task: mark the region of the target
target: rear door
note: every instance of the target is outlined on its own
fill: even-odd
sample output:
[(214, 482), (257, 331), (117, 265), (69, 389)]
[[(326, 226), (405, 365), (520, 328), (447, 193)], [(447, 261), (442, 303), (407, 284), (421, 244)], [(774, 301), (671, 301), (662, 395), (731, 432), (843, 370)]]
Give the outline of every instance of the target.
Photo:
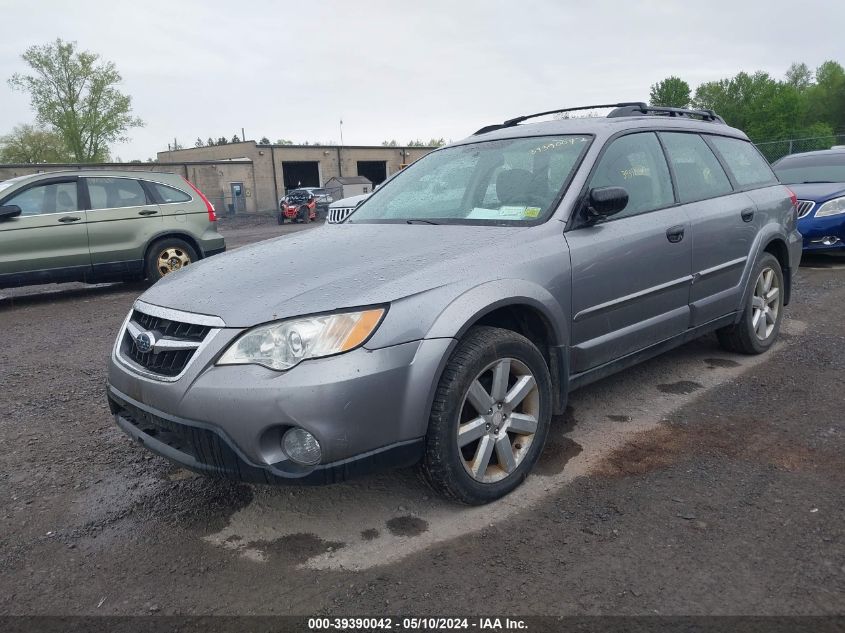
[(153, 237), (162, 232), (163, 224), (159, 207), (138, 179), (127, 177), (98, 176), (83, 178), (90, 204), (88, 213), (89, 225), (89, 240), (93, 270), (96, 275), (140, 274), (143, 270), (145, 247)]
[(741, 290), (741, 279), (756, 232), (755, 204), (747, 194), (735, 190), (722, 165), (702, 136), (696, 133), (674, 132), (661, 132), (660, 136), (672, 170), (679, 199), (691, 221), (694, 236), (692, 255), (693, 282), (690, 288), (691, 327), (699, 326), (730, 313), (738, 306)]
[(627, 134), (614, 140), (605, 149), (590, 179), (589, 187), (622, 186), (629, 192), (629, 203), (623, 211), (598, 224), (570, 229), (564, 234), (569, 245), (572, 269), (572, 373), (580, 373), (682, 333), (687, 329), (689, 320), (688, 298), (691, 279), (692, 238), (689, 221), (683, 209), (676, 205), (669, 171), (662, 149), (654, 132)]
[(82, 209), (78, 178), (74, 176), (44, 179), (5, 195), (0, 204), (19, 206), (22, 211), (21, 215), (0, 221), (0, 285), (18, 285), (82, 279), (90, 272), (90, 260), (86, 219), (86, 212)]

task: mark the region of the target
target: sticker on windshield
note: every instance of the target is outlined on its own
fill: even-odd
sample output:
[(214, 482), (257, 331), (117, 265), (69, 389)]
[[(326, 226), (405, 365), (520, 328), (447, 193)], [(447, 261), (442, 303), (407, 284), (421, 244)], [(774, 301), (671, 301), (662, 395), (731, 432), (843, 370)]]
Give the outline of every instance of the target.
[(522, 206), (503, 206), (498, 209), (489, 209), (476, 207), (467, 215), (467, 219), (503, 220), (522, 220), (525, 216), (526, 207)]
[(524, 217), (529, 218), (534, 218), (538, 217), (541, 211), (540, 207), (526, 207), (524, 211)]

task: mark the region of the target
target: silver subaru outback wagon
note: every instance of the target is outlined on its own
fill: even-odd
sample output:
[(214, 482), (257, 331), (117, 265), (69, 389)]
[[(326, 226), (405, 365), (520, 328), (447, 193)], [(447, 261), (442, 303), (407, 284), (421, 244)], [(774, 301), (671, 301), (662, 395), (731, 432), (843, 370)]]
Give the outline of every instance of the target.
[[(488, 126), (464, 140), (428, 154), (381, 187), (343, 223), (268, 240), (191, 266), (158, 282), (137, 300), (118, 333), (110, 363), (108, 399), (118, 426), (150, 450), (198, 472), (266, 483), (331, 483), (371, 470), (417, 464), (434, 489), (459, 501), (478, 505), (502, 497), (524, 481), (541, 453), (553, 415), (563, 412), (569, 391), (714, 330), (725, 349), (750, 354), (764, 353), (776, 340), (801, 250), (794, 199), (741, 131), (729, 127), (712, 111), (681, 110), (617, 103), (608, 116), (523, 123), (535, 114)], [(309, 260), (310, 276), (279, 276), (278, 269), (294, 267)]]

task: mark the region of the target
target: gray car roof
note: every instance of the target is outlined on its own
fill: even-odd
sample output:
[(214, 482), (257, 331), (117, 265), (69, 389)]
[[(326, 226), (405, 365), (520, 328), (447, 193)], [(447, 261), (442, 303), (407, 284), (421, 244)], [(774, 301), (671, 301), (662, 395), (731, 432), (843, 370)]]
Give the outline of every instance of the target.
[(503, 128), (482, 134), (473, 135), (451, 144), (453, 146), (492, 140), (538, 136), (577, 134), (591, 134), (604, 139), (624, 130), (649, 129), (694, 131), (727, 136), (748, 140), (744, 132), (719, 122), (701, 121), (695, 119), (650, 115), (623, 117), (586, 117), (551, 120)]

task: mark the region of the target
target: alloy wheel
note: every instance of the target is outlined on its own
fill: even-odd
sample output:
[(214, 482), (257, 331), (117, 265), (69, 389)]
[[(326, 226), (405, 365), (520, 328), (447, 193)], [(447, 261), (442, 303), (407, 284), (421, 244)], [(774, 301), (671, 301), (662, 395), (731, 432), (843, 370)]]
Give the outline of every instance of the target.
[(780, 290), (777, 276), (772, 268), (766, 267), (761, 272), (757, 279), (752, 298), (752, 327), (759, 340), (766, 340), (772, 333), (776, 325), (780, 308)]
[(490, 364), (475, 377), (464, 397), (456, 438), (463, 465), (469, 475), (478, 482), (491, 483), (504, 479), (516, 470), (527, 454), (535, 436), (538, 426), (540, 397), (536, 379), (525, 364), (513, 358), (503, 358)]
[(191, 259), (187, 252), (182, 249), (175, 247), (170, 247), (161, 251), (157, 259), (157, 267), (162, 276), (191, 264)]

